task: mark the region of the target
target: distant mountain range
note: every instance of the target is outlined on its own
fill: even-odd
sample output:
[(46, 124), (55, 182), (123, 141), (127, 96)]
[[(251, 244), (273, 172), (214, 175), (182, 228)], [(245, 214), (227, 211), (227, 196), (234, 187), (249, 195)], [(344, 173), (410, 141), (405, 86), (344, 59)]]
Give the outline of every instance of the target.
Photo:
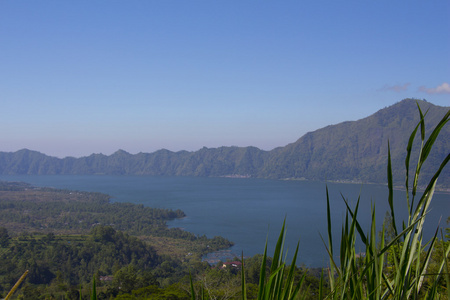
[[(356, 121), (350, 121), (328, 126), (306, 134), (295, 142), (269, 151), (264, 151), (254, 147), (237, 147), (203, 148), (194, 152), (183, 151), (175, 152), (161, 150), (151, 153), (139, 153), (135, 155), (119, 150), (111, 155), (95, 154), (79, 158), (67, 157), (62, 159), (45, 155), (39, 152), (23, 149), (16, 152), (0, 152), (0, 174), (34, 174), (38, 175), (61, 174), (85, 174), (136, 175), (170, 176), (251, 177), (281, 179), (297, 179), (364, 182), (369, 183), (386, 183), (387, 148), (389, 139), (393, 165), (394, 181), (398, 184), (403, 184), (405, 173), (404, 163), (406, 146), (411, 132), (419, 121), (419, 116), (416, 101), (424, 112), (428, 110), (426, 117), (427, 135), (450, 108), (437, 106), (422, 100), (405, 99), (389, 107), (382, 109), (370, 116)], [(423, 169), (423, 180), (429, 179), (450, 150), (450, 123), (442, 131)], [(450, 187), (450, 167), (446, 166), (438, 182), (440, 187)], [(411, 164), (415, 163), (415, 157)]]

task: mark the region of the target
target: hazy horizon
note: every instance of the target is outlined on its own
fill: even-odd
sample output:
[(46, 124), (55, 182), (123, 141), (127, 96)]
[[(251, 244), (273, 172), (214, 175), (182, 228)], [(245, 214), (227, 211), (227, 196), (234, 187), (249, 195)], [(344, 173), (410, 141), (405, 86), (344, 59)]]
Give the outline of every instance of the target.
[[(223, 147), (255, 147), (261, 150), (270, 151), (276, 148), (284, 147), (291, 143), (295, 143), (299, 139), (303, 137), (303, 135), (285, 145), (279, 145), (271, 149), (262, 149), (253, 145), (243, 146), (229, 145), (225, 145), (214, 147), (209, 147), (203, 146), (202, 148), (191, 150), (181, 149), (174, 151), (169, 149), (163, 148), (148, 152), (143, 151), (135, 152), (130, 152), (121, 148), (115, 150), (110, 153), (103, 153), (101, 152), (97, 153), (93, 152), (86, 155), (80, 156), (62, 156), (50, 155), (41, 151), (34, 149), (24, 148), (18, 149), (15, 151), (8, 151), (11, 152), (15, 152), (19, 151), (24, 150), (36, 151), (50, 156), (61, 158), (73, 157), (77, 158), (86, 157), (92, 155), (104, 155), (109, 156), (115, 154), (116, 152), (123, 151), (133, 155), (140, 153), (152, 153), (164, 150), (167, 150), (173, 152), (179, 152), (183, 151), (194, 152), (198, 151), (205, 147), (209, 149), (215, 149)], [(350, 121), (351, 122), (359, 120), (348, 120), (333, 124), (329, 124), (324, 127), (330, 126), (337, 125), (337, 124)], [(314, 132), (323, 128), (317, 128), (309, 132)], [(0, 152), (5, 152), (3, 151), (0, 150)], [(373, 114), (375, 113), (377, 112), (373, 112)], [(392, 104), (395, 105), (396, 103)], [(421, 99), (416, 99), (419, 100)], [(368, 117), (370, 116), (365, 116)]]
[(312, 2), (255, 3), (234, 1), (219, 2), (145, 1), (125, 2), (115, 1), (40, 2), (25, 0), (0, 2), (0, 36), (2, 43), (0, 82), (0, 131), (0, 151), (13, 152), (25, 148), (61, 158), (87, 156), (93, 153), (111, 154), (121, 149), (133, 154), (141, 152), (151, 153), (161, 149), (195, 151), (203, 147), (214, 148), (225, 146), (253, 146), (266, 151), (294, 142), (307, 132), (344, 121), (361, 119), (406, 98), (424, 99), (438, 106), (450, 106), (450, 41), (448, 37), (450, 1), (368, 2), (349, 1), (344, 3), (330, 1)]

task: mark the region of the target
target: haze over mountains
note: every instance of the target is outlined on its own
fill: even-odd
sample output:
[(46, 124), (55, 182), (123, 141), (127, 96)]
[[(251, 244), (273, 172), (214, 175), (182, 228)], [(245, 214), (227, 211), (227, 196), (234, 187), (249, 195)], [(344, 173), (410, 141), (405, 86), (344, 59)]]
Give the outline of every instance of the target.
[[(39, 152), (23, 149), (16, 152), (0, 152), (0, 174), (17, 175), (22, 174), (45, 175), (53, 174), (57, 175), (74, 174), (82, 175), (95, 174), (126, 175), (183, 176), (236, 176), (281, 179), (335, 180), (374, 183), (386, 183), (387, 152), (389, 139), (393, 165), (394, 181), (398, 184), (403, 184), (405, 173), (404, 163), (406, 146), (411, 132), (420, 120), (416, 102), (420, 105), (423, 112), (428, 111), (425, 119), (427, 136), (450, 108), (437, 106), (422, 100), (405, 99), (389, 107), (382, 109), (368, 117), (355, 121), (350, 121), (328, 126), (306, 134), (293, 143), (266, 152), (255, 147), (235, 147), (203, 148), (194, 152), (185, 151), (173, 152), (164, 149), (151, 153), (140, 153), (133, 155), (120, 149), (112, 155), (95, 154), (79, 158), (67, 157), (62, 159), (45, 155)], [(450, 125), (443, 128), (422, 172), (424, 181), (432, 175), (450, 151)], [(450, 187), (450, 167), (446, 166), (438, 182), (439, 187)], [(412, 156), (411, 164), (415, 163), (415, 157)], [(415, 140), (420, 141), (420, 135)]]

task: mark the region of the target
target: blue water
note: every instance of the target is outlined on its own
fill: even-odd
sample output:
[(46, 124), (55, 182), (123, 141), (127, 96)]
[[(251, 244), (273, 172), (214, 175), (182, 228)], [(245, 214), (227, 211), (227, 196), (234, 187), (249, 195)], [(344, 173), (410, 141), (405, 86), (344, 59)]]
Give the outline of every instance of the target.
[[(269, 242), (269, 255), (272, 251), (285, 217), (287, 226), (286, 247), (291, 255), (300, 241), (298, 263), (313, 267), (324, 266), (328, 263), (326, 250), (319, 234), (327, 241), (326, 209), (326, 184), (322, 182), (300, 181), (285, 181), (258, 179), (179, 177), (121, 176), (12, 176), (0, 175), (0, 180), (19, 181), (27, 182), (37, 186), (44, 186), (76, 190), (100, 192), (108, 194), (112, 197), (111, 201), (137, 203), (156, 208), (182, 209), (188, 217), (168, 222), (169, 226), (182, 228), (196, 234), (211, 237), (220, 235), (234, 242), (234, 246), (226, 254), (250, 256), (263, 252), (267, 237)], [(377, 224), (381, 225), (388, 207), (387, 200), (387, 187), (382, 185), (369, 185), (328, 183), (332, 213), (334, 244), (338, 245), (338, 237), (345, 214), (345, 207), (341, 193), (354, 205), (361, 194), (359, 220), (364, 230), (368, 230), (371, 205), (375, 205), (377, 213)], [(441, 217), (440, 227), (446, 227), (446, 220), (450, 215), (450, 195), (436, 193), (431, 206), (431, 210), (427, 218), (426, 237), (430, 237), (437, 227)], [(405, 191), (395, 191), (394, 200), (397, 217), (406, 217)]]

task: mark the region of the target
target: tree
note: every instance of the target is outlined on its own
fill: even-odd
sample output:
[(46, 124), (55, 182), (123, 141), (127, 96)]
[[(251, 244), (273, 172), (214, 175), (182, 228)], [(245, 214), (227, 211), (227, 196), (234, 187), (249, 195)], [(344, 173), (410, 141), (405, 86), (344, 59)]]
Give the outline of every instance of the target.
[(0, 246), (4, 248), (8, 247), (10, 243), (10, 238), (7, 229), (3, 227), (0, 227)]

